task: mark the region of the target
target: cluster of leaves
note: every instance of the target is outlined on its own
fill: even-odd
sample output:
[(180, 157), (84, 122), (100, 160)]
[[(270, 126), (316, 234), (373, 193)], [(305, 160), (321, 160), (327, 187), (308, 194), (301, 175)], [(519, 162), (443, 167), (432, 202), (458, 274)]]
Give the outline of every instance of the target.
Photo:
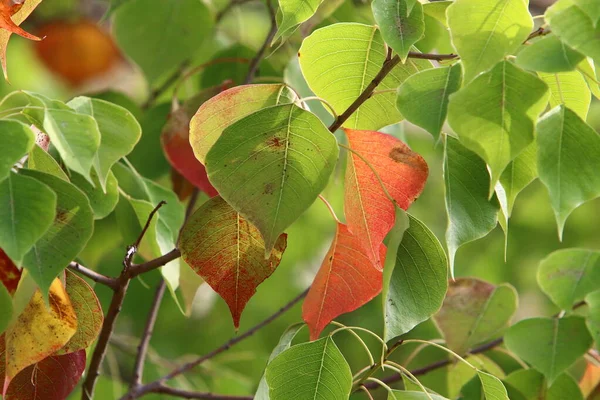
[[(302, 314), (312, 341), (292, 345), (304, 323), (289, 327), (274, 351), (255, 397), (261, 399), (347, 399), (353, 392), (381, 384), (389, 390), (389, 399), (536, 399), (580, 399), (584, 395), (567, 370), (600, 340), (600, 251), (568, 248), (551, 254), (539, 264), (539, 286), (563, 312), (555, 317), (526, 319), (509, 325), (517, 307), (517, 294), (509, 284), (495, 285), (473, 278), (451, 279), (455, 254), (462, 245), (485, 236), (500, 223), (506, 234), (517, 195), (537, 177), (548, 188), (560, 235), (572, 210), (600, 195), (600, 136), (585, 122), (592, 96), (600, 96), (595, 66), (600, 64), (598, 37), (600, 10), (595, 1), (561, 0), (545, 12), (543, 25), (536, 30), (525, 0), (465, 0), (425, 2), (414, 0), (373, 0), (371, 23), (342, 22), (320, 27), (303, 39), (297, 55), (302, 75), (310, 89), (328, 108), (334, 121), (329, 128), (289, 83), (237, 85), (235, 76), (226, 82), (205, 82), (202, 92), (173, 107), (159, 139), (173, 170), (210, 197), (187, 218), (176, 193), (141, 175), (127, 158), (142, 138), (142, 129), (130, 110), (93, 97), (77, 97), (66, 103), (29, 92), (13, 92), (0, 103), (0, 129), (4, 151), (0, 155), (0, 333), (0, 379), (5, 399), (67, 398), (85, 368), (85, 348), (94, 342), (102, 324), (102, 313), (93, 289), (66, 268), (86, 249), (96, 222), (114, 213), (123, 238), (130, 243), (145, 234), (133, 251), (142, 260), (156, 260), (174, 250), (182, 254), (161, 265), (161, 274), (175, 298), (184, 274), (194, 270), (229, 306), (235, 328), (257, 287), (274, 272), (285, 254), (288, 238), (285, 231), (313, 204), (329, 184), (338, 164), (344, 166), (344, 214), (341, 222), (332, 210), (336, 232), (303, 304)], [(201, 44), (202, 33), (213, 28), (213, 20), (203, 3), (190, 0), (178, 2), (128, 0), (113, 10), (114, 34), (121, 49), (138, 65), (153, 85), (187, 59), (187, 54)], [(429, 171), (425, 160), (399, 139), (379, 130), (405, 120), (426, 130), (444, 147), (444, 180), (448, 225), (445, 248), (425, 224), (405, 212), (424, 189)], [(338, 332), (360, 328), (344, 327), (321, 334), (337, 317), (360, 307), (382, 293), (384, 319), (381, 358), (377, 363), (367, 347), (371, 363), (354, 374), (332, 338)], [(396, 349), (412, 342), (442, 348), (461, 361), (448, 364), (448, 390), (440, 394), (424, 387), (409, 370), (389, 358)], [(312, 17), (328, 15), (318, 0), (280, 0), (276, 31), (266, 40), (292, 40)], [(508, 356), (524, 366), (507, 374), (498, 361), (480, 353), (499, 344), (502, 335)], [(415, 327), (428, 321), (437, 325), (446, 346), (409, 337)], [(393, 390), (372, 375), (385, 367), (402, 375), (405, 390)], [(3, 5), (3, 17), (10, 22), (15, 10)], [(447, 48), (453, 54), (437, 55), (425, 52)], [(167, 57), (160, 57), (165, 45), (174, 46)], [(29, 0), (22, 10), (31, 10), (38, 4)], [(162, 200), (155, 219), (147, 219)], [(0, 27), (24, 34), (11, 24)], [(148, 22), (132, 30), (140, 18)]]

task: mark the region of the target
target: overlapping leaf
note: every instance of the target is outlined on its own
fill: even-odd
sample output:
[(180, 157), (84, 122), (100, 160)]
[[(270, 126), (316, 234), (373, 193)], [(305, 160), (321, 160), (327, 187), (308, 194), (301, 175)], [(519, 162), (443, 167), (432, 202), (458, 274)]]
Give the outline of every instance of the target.
[(596, 172), (600, 170), (600, 136), (573, 111), (561, 105), (544, 115), (539, 121), (537, 126), (538, 160), (539, 177), (550, 193), (550, 201), (555, 214), (558, 226), (559, 237), (561, 237), (565, 222), (572, 211), (583, 203), (600, 196), (600, 175)]
[(559, 3), (547, 9), (545, 16), (546, 20), (549, 24), (552, 32), (568, 45), (575, 50), (594, 59), (595, 62), (600, 62), (600, 35), (600, 24), (596, 24), (584, 10), (577, 5), (567, 2), (557, 2)]
[(345, 400), (349, 397), (352, 384), (352, 374), (348, 364), (330, 336), (319, 340), (294, 346), (278, 355), (267, 367), (266, 375), (271, 400), (288, 400), (292, 398), (307, 399), (338, 400)]
[(272, 274), (278, 265), (286, 246), (287, 235), (283, 234), (277, 239), (274, 249), (266, 260), (264, 242), (257, 229), (244, 219), (221, 198), (217, 196), (204, 203), (191, 217), (182, 231), (179, 243), (183, 258), (227, 303), (231, 312), (236, 329), (238, 328), (241, 315), (247, 303), (256, 291), (257, 286)]
[[(311, 340), (317, 339), (321, 331), (335, 318), (340, 315), (357, 309), (378, 295), (382, 288), (382, 271), (373, 263), (358, 237), (351, 233), (346, 225), (338, 223), (336, 234), (329, 250), (312, 284), (308, 294), (303, 304), (303, 318), (309, 327)], [(380, 247), (380, 258), (385, 259), (385, 247), (382, 243)]]
[(506, 168), (500, 177), (499, 183), (501, 187), (496, 186), (496, 192), (505, 220), (506, 226), (513, 209), (516, 198), (520, 192), (538, 177), (537, 164), (537, 144), (534, 142), (525, 148)]
[(293, 29), (313, 16), (316, 12), (319, 6), (323, 0), (279, 0), (278, 30), (275, 36), (274, 41), (281, 37), (286, 37), (293, 33)]
[(586, 296), (585, 300), (589, 308), (589, 313), (586, 322), (590, 333), (594, 339), (596, 345), (596, 349), (600, 349), (600, 290), (596, 290)]
[(457, 250), (461, 245), (480, 238), (488, 234), (497, 224), (497, 215), (499, 208), (497, 198), (488, 199), (488, 192), (490, 179), (484, 163), (476, 154), (463, 147), (459, 141), (447, 135), (446, 139), (444, 161), (445, 201), (449, 221), (446, 233), (451, 273), (453, 274), (454, 257)]
[(508, 389), (512, 399), (519, 400), (536, 400), (542, 398), (548, 400), (559, 400), (563, 399), (576, 400), (583, 400), (583, 397), (577, 384), (570, 374), (566, 373), (560, 374), (549, 388), (542, 374), (534, 369), (525, 369), (523, 370), (518, 370), (510, 374), (504, 381), (505, 384)]
[(406, 210), (422, 191), (428, 175), (428, 167), (423, 158), (398, 139), (382, 133), (369, 131), (362, 131), (345, 129), (351, 151), (348, 151), (348, 160), (345, 181), (345, 201), (344, 206), (347, 226), (364, 248), (375, 265), (382, 270), (384, 261), (380, 259), (380, 249), (385, 237), (394, 225), (395, 217), (394, 205), (387, 196), (381, 185), (385, 186), (387, 192), (402, 209)]
[(2, 133), (2, 138), (3, 150), (0, 154), (0, 182), (7, 178), (13, 165), (19, 161), (34, 145), (34, 136), (31, 130), (27, 126), (16, 121), (0, 120), (0, 130)]
[(0, 182), (0, 232), (0, 246), (13, 261), (20, 265), (25, 255), (52, 225), (56, 214), (57, 196), (51, 187), (38, 180), (19, 174), (11, 173), (6, 180)]
[(481, 371), (477, 371), (477, 374), (480, 380), (485, 397), (486, 400), (509, 400), (509, 398), (506, 389), (500, 380), (495, 376), (485, 372)]
[(102, 219), (108, 216), (114, 209), (118, 202), (118, 182), (112, 171), (108, 172), (104, 186), (104, 190), (95, 171), (92, 171), (90, 176), (95, 185), (94, 187), (86, 180), (82, 176), (75, 173), (71, 173), (71, 182), (85, 194), (89, 201), (94, 214), (94, 219)]
[[(338, 114), (344, 112), (364, 90), (381, 69), (386, 57), (386, 46), (377, 27), (353, 23), (338, 23), (317, 30), (304, 40), (299, 52), (299, 59), (302, 72), (312, 91), (329, 102)], [(403, 118), (395, 106), (395, 93), (385, 91), (391, 89), (395, 90), (406, 78), (418, 72), (433, 67), (428, 60), (408, 59), (406, 63), (396, 65), (377, 87), (377, 91), (384, 91), (373, 96), (362, 104), (342, 126), (353, 129), (377, 130), (385, 126), (399, 122)]]
[(409, 331), (418, 324), (426, 320), (439, 310), (444, 299), (448, 285), (447, 276), (447, 258), (441, 245), (433, 233), (420, 221), (410, 215), (409, 227), (404, 233), (396, 254), (395, 263), (385, 301), (385, 340), (388, 341)]
[(6, 367), (3, 394), (5, 394), (12, 379), (25, 368), (42, 360), (63, 347), (75, 333), (77, 328), (77, 318), (71, 302), (60, 280), (56, 278), (50, 287), (49, 310), (46, 306), (41, 291), (36, 292), (27, 306), (14, 323), (7, 331), (5, 335), (6, 345)]
[[(31, 150), (28, 156), (27, 163), (27, 168), (30, 169), (35, 170), (56, 176), (66, 181), (70, 181), (69, 178), (56, 160), (41, 147), (39, 145), (35, 145)], [(90, 186), (89, 182), (86, 180)]]
[(533, 27), (533, 22), (525, 0), (492, 0), (488, 1), (474, 0), (457, 0), (447, 10), (448, 25), (450, 29), (453, 44), (464, 65), (465, 82), (469, 82), (480, 73), (490, 69), (506, 55), (514, 52), (528, 36)]
[(372, 3), (373, 14), (376, 22), (386, 43), (398, 54), (404, 63), (412, 46), (423, 36), (425, 29), (423, 7), (420, 2), (412, 0), (374, 0)]
[(294, 100), (295, 96), (287, 86), (278, 84), (263, 84), (259, 85), (247, 85), (237, 86), (222, 92), (202, 104), (193, 117), (190, 123), (190, 134), (189, 139), (197, 159), (204, 164), (207, 153), (217, 140), (225, 128), (240, 119), (264, 108), (284, 103), (290, 103)]
[(448, 116), (448, 121), (465, 147), (473, 151), (486, 161), (490, 168), (491, 182), (490, 191), (494, 187), (501, 174), (510, 162), (528, 145), (533, 141), (534, 121), (547, 105), (548, 93), (546, 84), (535, 76), (522, 70), (506, 60), (495, 65), (493, 69), (479, 76), (469, 84), (450, 97)]
[(517, 307), (517, 294), (513, 287), (507, 284), (496, 286), (483, 281), (470, 278), (458, 278), (450, 283), (447, 294), (441, 309), (434, 318), (443, 334), (448, 347), (458, 353), (463, 354), (477, 344), (500, 335), (503, 329), (507, 327)]
[(554, 35), (550, 35), (542, 38), (525, 48), (519, 52), (515, 61), (517, 65), (525, 69), (541, 72), (550, 73), (573, 71), (577, 66), (585, 57), (585, 56), (571, 48)]
[(504, 335), (504, 341), (509, 350), (544, 374), (550, 384), (590, 348), (592, 340), (588, 332), (583, 318), (576, 316), (563, 318), (534, 318), (523, 320), (512, 326)]
[(388, 394), (388, 400), (447, 400), (446, 398), (439, 395), (429, 393), (427, 394), (423, 392), (406, 390), (394, 390)]
[(299, 217), (314, 201), (327, 184), (339, 154), (336, 139), (316, 116), (292, 104), (268, 107), (243, 118), (225, 129), (206, 157), (206, 166), (210, 180), (223, 198), (248, 221), (258, 228), (265, 241), (266, 256), (270, 253), (281, 233)]
[(549, 103), (551, 108), (561, 104), (571, 109), (584, 120), (586, 119), (591, 101), (591, 91), (582, 74), (578, 71), (570, 71), (551, 74), (543, 73), (538, 73), (539, 77), (548, 85), (550, 92), (550, 96)]

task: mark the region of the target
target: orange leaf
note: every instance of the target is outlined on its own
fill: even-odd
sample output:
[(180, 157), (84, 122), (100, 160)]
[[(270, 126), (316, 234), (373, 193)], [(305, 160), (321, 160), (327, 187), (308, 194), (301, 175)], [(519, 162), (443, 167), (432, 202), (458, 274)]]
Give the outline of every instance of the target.
[(191, 217), (182, 230), (179, 245), (184, 261), (213, 288), (228, 303), (236, 329), (238, 328), (241, 314), (246, 304), (256, 291), (257, 286), (272, 274), (278, 265), (287, 243), (287, 235), (283, 234), (277, 239), (274, 249), (268, 259), (265, 259), (265, 243), (257, 228), (244, 219), (220, 197), (216, 196), (204, 203)]
[[(428, 175), (428, 167), (424, 159), (399, 140), (389, 135), (377, 132), (345, 129), (350, 148), (358, 154), (348, 151), (348, 163), (345, 181), (345, 212), (348, 229), (353, 232), (360, 244), (367, 249), (369, 256), (378, 268), (383, 269), (383, 261), (379, 255), (379, 249), (385, 237), (395, 224), (395, 213), (394, 206), (384, 192), (378, 179), (371, 167), (376, 171), (390, 195), (402, 209), (406, 210), (423, 189)], [(361, 157), (368, 161), (370, 167)]]
[(21, 272), (12, 261), (0, 247), (0, 281), (6, 288), (11, 295), (16, 291), (21, 276)]
[(600, 367), (588, 362), (586, 370), (579, 383), (580, 388), (584, 396), (584, 398), (592, 400), (600, 399)]
[(8, 81), (6, 66), (6, 51), (10, 34), (15, 33), (25, 38), (38, 41), (42, 39), (25, 31), (18, 26), (26, 19), (42, 0), (0, 0), (0, 29), (0, 55), (0, 59), (5, 77)]
[[(86, 358), (86, 353), (84, 349), (74, 353), (58, 356), (54, 355), (46, 358), (37, 363), (26, 368), (19, 373), (11, 382), (6, 393), (5, 400), (65, 400), (73, 390), (81, 377), (85, 368)], [(5, 371), (5, 339), (3, 334), (0, 338), (0, 386), (3, 386)]]
[(61, 281), (57, 277), (50, 286), (49, 297), (50, 310), (47, 308), (40, 290), (36, 291), (29, 303), (13, 325), (6, 331), (6, 370), (3, 388), (3, 394), (5, 394), (12, 379), (25, 368), (42, 360), (63, 347), (76, 332), (77, 324), (76, 314)]
[[(328, 252), (312, 284), (303, 306), (303, 318), (309, 327), (311, 340), (318, 339), (320, 332), (335, 318), (340, 315), (357, 309), (379, 294), (382, 289), (382, 271), (375, 266), (362, 246), (360, 240), (349, 231), (346, 225), (338, 223), (336, 235)], [(381, 243), (380, 248), (380, 256), (385, 259), (386, 247)]]

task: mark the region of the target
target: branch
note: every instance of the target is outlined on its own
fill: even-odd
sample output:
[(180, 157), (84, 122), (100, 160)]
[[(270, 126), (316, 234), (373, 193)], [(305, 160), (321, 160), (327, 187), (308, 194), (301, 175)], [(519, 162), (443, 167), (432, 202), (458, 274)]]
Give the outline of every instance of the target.
[(143, 228), (133, 245), (128, 246), (125, 258), (123, 264), (126, 271), (132, 264), (132, 260), (135, 255), (136, 254), (141, 242), (147, 231), (151, 223), (154, 216), (162, 206), (167, 203), (164, 201), (160, 201), (157, 206), (153, 209), (149, 215)]
[(168, 253), (155, 259), (150, 260), (146, 262), (138, 264), (131, 264), (128, 273), (128, 277), (132, 278), (160, 267), (180, 257), (181, 253), (179, 249), (175, 248)]
[(123, 397), (122, 400), (130, 400), (138, 398), (150, 393), (159, 393), (164, 387), (164, 382), (191, 370), (206, 361), (218, 355), (227, 350), (236, 344), (251, 336), (259, 330), (276, 319), (291, 308), (308, 294), (308, 289), (307, 289), (282, 307), (276, 312), (258, 324), (248, 330), (241, 335), (233, 338), (218, 348), (200, 357), (193, 361), (183, 365), (175, 369), (168, 374), (153, 382), (140, 386)]
[(164, 279), (161, 279), (156, 291), (154, 299), (147, 320), (146, 325), (139, 344), (134, 369), (131, 386), (130, 387), (132, 390), (141, 385), (142, 381), (144, 366), (149, 344), (157, 317), (161, 302), (165, 292), (166, 283), (165, 283)]
[(448, 60), (459, 59), (459, 56), (455, 54), (439, 54), (427, 53), (409, 52), (408, 54), (408, 58), (423, 59), (432, 60), (440, 62), (441, 61)]
[(117, 290), (117, 280), (113, 278), (103, 275), (85, 267), (78, 263), (73, 261), (67, 266), (72, 270), (92, 280), (97, 283), (107, 286), (113, 290)]
[(252, 60), (250, 64), (248, 72), (244, 81), (244, 84), (248, 84), (252, 82), (258, 70), (259, 65), (272, 41), (275, 36), (277, 29), (276, 15), (270, 0), (267, 0), (267, 6), (269, 11), (271, 27), (263, 44), (259, 50), (256, 55)]
[(154, 393), (167, 394), (174, 397), (179, 397), (187, 399), (201, 399), (224, 400), (252, 400), (254, 396), (235, 396), (221, 395), (204, 392), (196, 392), (186, 391), (162, 385), (158, 387)]

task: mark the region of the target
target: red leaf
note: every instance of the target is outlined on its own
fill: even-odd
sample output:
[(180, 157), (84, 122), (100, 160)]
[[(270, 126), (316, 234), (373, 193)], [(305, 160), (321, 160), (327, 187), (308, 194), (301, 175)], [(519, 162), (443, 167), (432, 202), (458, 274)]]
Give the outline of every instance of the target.
[[(46, 358), (41, 361), (26, 368), (14, 377), (7, 390), (5, 400), (65, 400), (76, 386), (84, 371), (86, 362), (86, 353), (84, 349), (73, 353), (58, 356), (54, 355)], [(5, 345), (4, 334), (0, 338), (0, 386), (4, 386), (5, 366)]]
[(258, 229), (245, 220), (220, 197), (214, 197), (202, 205), (190, 218), (182, 230), (179, 245), (184, 261), (215, 290), (228, 303), (236, 329), (238, 328), (241, 314), (246, 304), (256, 291), (257, 286), (272, 274), (279, 264), (287, 243), (287, 235), (283, 234), (279, 237), (269, 258), (265, 259), (265, 243)]
[(360, 245), (366, 248), (369, 256), (378, 268), (383, 269), (383, 260), (379, 255), (379, 249), (385, 237), (395, 224), (395, 213), (394, 206), (383, 190), (377, 176), (361, 156), (376, 170), (388, 192), (401, 208), (406, 210), (423, 190), (428, 174), (428, 167), (424, 159), (399, 140), (389, 135), (377, 132), (345, 129), (350, 148), (358, 154), (348, 151), (348, 163), (345, 181), (345, 212), (348, 228), (355, 234)]
[(22, 272), (18, 269), (11, 259), (7, 256), (5, 252), (0, 248), (0, 281), (6, 288), (11, 295), (16, 291)]
[(600, 367), (596, 366), (588, 361), (585, 372), (581, 379), (579, 383), (580, 388), (583, 394), (585, 399), (593, 400), (600, 399)]
[[(309, 327), (311, 340), (318, 339), (320, 332), (335, 318), (340, 315), (357, 309), (379, 294), (382, 289), (382, 271), (375, 266), (362, 246), (360, 240), (349, 231), (346, 225), (338, 223), (336, 235), (328, 252), (312, 284), (303, 306), (303, 318)], [(385, 259), (386, 247), (382, 244), (380, 248), (380, 256)]]
[(38, 41), (42, 39), (25, 31), (17, 25), (15, 23), (12, 19), (13, 15), (20, 10), (24, 3), (24, 1), (6, 0), (0, 0), (0, 28), (4, 29), (28, 39)]

